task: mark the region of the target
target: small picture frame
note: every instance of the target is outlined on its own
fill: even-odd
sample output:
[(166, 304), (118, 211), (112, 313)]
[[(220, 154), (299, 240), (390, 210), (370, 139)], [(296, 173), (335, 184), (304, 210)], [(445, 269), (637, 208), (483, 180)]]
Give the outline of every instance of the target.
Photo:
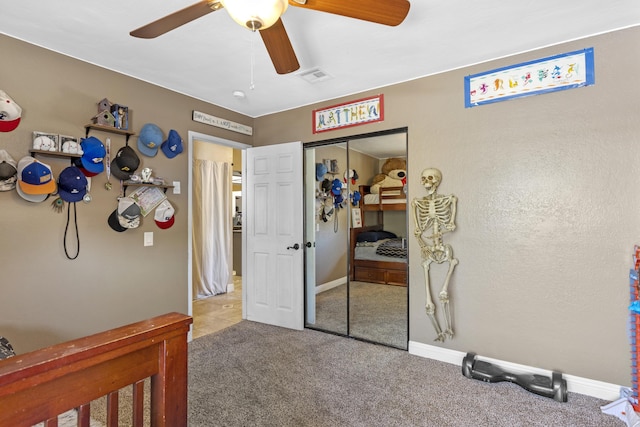
[(140, 207), (141, 214), (145, 217), (150, 213), (163, 201), (167, 198), (163, 190), (162, 190), (157, 187), (144, 186), (139, 188), (130, 195), (130, 196)]
[(82, 154), (80, 146), (80, 139), (77, 137), (59, 134), (59, 146), (58, 151), (69, 154)]
[(111, 113), (115, 121), (113, 126), (118, 129), (124, 130), (128, 130), (129, 126), (129, 112), (128, 107), (120, 104), (111, 104)]
[(352, 228), (361, 228), (362, 226), (362, 221), (361, 212), (360, 208), (352, 208), (351, 212), (352, 214)]
[(338, 160), (336, 159), (332, 159), (331, 161), (331, 165), (330, 172), (333, 173), (337, 173), (339, 172), (338, 167)]
[(46, 132), (33, 131), (33, 142), (32, 147), (34, 150), (55, 152), (59, 151), (59, 135)]

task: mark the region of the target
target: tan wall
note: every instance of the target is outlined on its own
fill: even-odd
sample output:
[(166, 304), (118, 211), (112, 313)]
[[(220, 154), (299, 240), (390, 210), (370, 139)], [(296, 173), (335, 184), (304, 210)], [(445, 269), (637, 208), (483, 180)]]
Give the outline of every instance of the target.
[[(28, 154), (33, 130), (84, 137), (84, 127), (97, 112), (97, 102), (103, 98), (129, 106), (131, 130), (138, 133), (144, 122), (156, 123), (166, 133), (175, 128), (184, 140), (185, 152), (170, 160), (160, 152), (153, 158), (141, 156), (142, 167), (151, 167), (155, 176), (181, 182), (182, 194), (166, 193), (177, 211), (175, 226), (166, 230), (158, 229), (151, 216), (145, 218), (140, 228), (117, 233), (108, 226), (107, 219), (116, 206), (119, 187), (113, 178), (114, 187), (110, 192), (105, 189), (106, 173), (93, 178), (92, 192), (93, 200), (90, 204), (77, 203), (77, 211), (80, 241), (80, 254), (76, 260), (67, 260), (62, 247), (66, 215), (52, 212), (49, 200), (39, 204), (28, 203), (14, 191), (0, 193), (0, 235), (4, 248), (1, 262), (0, 335), (7, 336), (19, 353), (171, 311), (187, 312), (188, 301), (187, 266), (187, 164), (188, 155), (187, 138), (189, 130), (250, 144), (250, 137), (191, 121), (191, 113), (194, 109), (251, 126), (253, 119), (218, 107), (0, 35), (0, 50), (3, 64), (11, 64), (2, 75), (1, 86), (23, 109), (23, 120), (14, 132), (0, 134), (0, 148), (7, 150), (16, 161)], [(125, 143), (125, 137), (103, 133), (93, 133), (102, 140), (110, 136), (113, 154)], [(66, 160), (41, 157), (42, 161), (51, 165), (56, 175), (70, 163)], [(153, 247), (143, 247), (144, 231), (153, 231), (155, 243)], [(71, 232), (68, 241), (72, 249), (75, 237)], [(135, 149), (137, 139), (134, 135), (129, 142)]]
[[(640, 28), (634, 28), (487, 63), (256, 119), (255, 146), (299, 139), (306, 142), (408, 126), (409, 198), (424, 196), (418, 176), (425, 167), (439, 167), (445, 177), (439, 192), (459, 196), (456, 231), (445, 237), (460, 261), (450, 285), (456, 336), (443, 344), (433, 343), (434, 333), (424, 309), (425, 298), (424, 279), (417, 242), (410, 237), (410, 340), (542, 368), (618, 384), (630, 384), (629, 349), (627, 338), (628, 275), (632, 250), (640, 234), (640, 193), (636, 187), (640, 176), (640, 152), (638, 146), (640, 99), (631, 77), (640, 73), (640, 59), (637, 52)], [(588, 47), (595, 47), (595, 86), (502, 102), (469, 109), (464, 109), (463, 83), (465, 75)], [(385, 95), (385, 121), (318, 135), (311, 134), (312, 110), (380, 93)], [(446, 265), (432, 267), (432, 281), (442, 283)]]
[[(635, 54), (640, 28), (632, 28), (385, 88), (252, 120), (240, 115), (1, 36), (0, 50), (11, 69), (2, 74), (2, 86), (25, 110), (24, 121), (16, 131), (0, 135), (0, 146), (17, 158), (27, 154), (33, 129), (78, 135), (94, 110), (96, 101), (104, 97), (131, 107), (133, 128), (137, 131), (146, 122), (155, 122), (167, 131), (173, 127), (186, 139), (188, 129), (258, 146), (295, 140), (312, 141), (406, 126), (409, 130), (409, 198), (425, 195), (416, 177), (424, 167), (438, 166), (445, 176), (440, 192), (459, 196), (457, 230), (446, 237), (460, 261), (450, 288), (457, 336), (444, 347), (619, 384), (629, 384), (629, 346), (627, 340), (628, 273), (632, 249), (640, 232), (640, 193), (635, 189), (640, 170), (640, 151), (637, 146), (639, 99), (631, 77), (640, 73), (640, 58)], [(139, 230), (116, 233), (106, 226), (106, 217), (115, 207), (116, 191), (103, 191), (104, 175), (95, 181), (92, 204), (77, 206), (82, 246), (78, 260), (68, 261), (62, 252), (63, 216), (53, 213), (46, 202), (34, 207), (14, 193), (0, 193), (0, 228), (3, 244), (0, 330), (22, 351), (173, 310), (187, 311), (186, 194), (169, 197), (178, 207), (176, 226), (163, 232), (147, 220)], [(595, 47), (596, 85), (468, 109), (463, 107), (463, 80), (465, 75), (590, 46)], [(379, 93), (385, 94), (385, 121), (319, 135), (311, 134), (312, 109)], [(424, 312), (424, 283), (416, 241), (410, 239), (410, 340), (433, 345), (433, 330)], [(190, 121), (192, 108), (254, 126), (254, 139)], [(169, 161), (161, 156), (143, 161), (167, 179), (187, 182), (186, 154)], [(150, 248), (142, 247), (142, 231), (155, 231), (156, 245)], [(434, 281), (443, 276), (443, 268), (434, 268)], [(58, 172), (65, 162), (51, 162)], [(122, 140), (112, 138), (115, 149)]]

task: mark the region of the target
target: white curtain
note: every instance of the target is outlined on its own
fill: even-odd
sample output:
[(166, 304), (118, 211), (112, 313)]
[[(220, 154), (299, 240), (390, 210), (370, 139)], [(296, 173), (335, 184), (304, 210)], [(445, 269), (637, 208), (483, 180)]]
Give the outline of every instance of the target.
[(193, 173), (193, 251), (193, 295), (198, 299), (226, 292), (232, 275), (231, 249), (232, 241), (232, 210), (231, 206), (232, 196), (232, 166), (228, 163), (222, 163), (206, 160), (195, 159)]

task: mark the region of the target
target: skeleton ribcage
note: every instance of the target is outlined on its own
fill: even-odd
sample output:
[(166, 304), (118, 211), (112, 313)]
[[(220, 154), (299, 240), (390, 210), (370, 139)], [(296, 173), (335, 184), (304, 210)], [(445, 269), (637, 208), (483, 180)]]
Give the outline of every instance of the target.
[[(451, 207), (452, 199), (446, 196), (434, 199), (417, 201), (416, 205), (417, 207), (418, 222), (424, 225), (424, 229), (434, 228), (434, 231), (441, 226), (444, 226), (452, 221), (452, 212)], [(438, 227), (434, 227), (434, 223), (438, 225)]]

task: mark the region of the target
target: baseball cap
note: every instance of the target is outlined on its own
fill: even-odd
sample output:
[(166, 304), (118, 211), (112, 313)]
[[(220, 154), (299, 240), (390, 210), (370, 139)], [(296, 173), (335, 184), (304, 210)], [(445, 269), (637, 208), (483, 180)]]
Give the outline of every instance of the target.
[(164, 141), (161, 146), (161, 149), (166, 156), (170, 159), (175, 157), (179, 154), (183, 152), (183, 142), (177, 131), (172, 129), (169, 133), (167, 140)]
[(21, 185), (22, 181), (22, 173), (25, 167), (36, 161), (36, 159), (30, 156), (25, 156), (18, 162), (17, 169), (17, 181), (18, 183), (15, 188), (18, 194), (24, 199), (30, 202), (38, 203), (46, 200), (49, 196), (49, 194), (29, 194), (24, 191), (23, 190)]
[(0, 132), (9, 132), (14, 130), (20, 124), (22, 110), (9, 95), (7, 95), (4, 91), (0, 90)]
[(128, 146), (120, 148), (111, 163), (111, 173), (117, 178), (121, 180), (125, 180), (129, 179), (139, 166), (140, 160), (134, 150)]
[(140, 207), (136, 203), (131, 197), (122, 197), (118, 203), (117, 214), (117, 218), (119, 223), (122, 227), (129, 228), (135, 228), (139, 227), (140, 223), (140, 219), (141, 213)]
[(174, 215), (175, 211), (173, 207), (169, 201), (165, 199), (158, 206), (155, 211), (154, 218), (157, 226), (162, 229), (167, 229), (171, 227), (174, 223), (175, 219)]
[(338, 179), (334, 179), (332, 183), (332, 188), (331, 190), (334, 195), (340, 195), (342, 190), (342, 182)]
[(108, 218), (108, 223), (111, 228), (115, 231), (120, 232), (126, 231), (128, 228), (121, 226), (119, 221), (118, 218), (118, 209), (116, 208), (110, 215)]
[(71, 202), (77, 202), (83, 199), (87, 191), (88, 182), (85, 176), (77, 166), (69, 166), (60, 173), (58, 179), (58, 194), (64, 201)]
[(328, 179), (324, 179), (321, 184), (322, 191), (325, 193), (329, 193), (330, 192), (332, 188), (332, 184), (330, 180)]
[(327, 173), (327, 168), (325, 164), (323, 163), (316, 163), (316, 179), (317, 181), (321, 181), (323, 180), (323, 176)]
[(56, 191), (57, 185), (50, 167), (30, 156), (26, 156), (20, 160), (17, 170), (18, 174), (18, 184), (23, 192), (27, 194), (37, 195), (50, 194)]
[(82, 161), (80, 157), (73, 159), (72, 164), (78, 168), (85, 176), (86, 177), (92, 177), (98, 175), (98, 173), (89, 172), (88, 170), (83, 167)]
[(144, 155), (150, 157), (154, 157), (157, 153), (159, 147), (164, 139), (163, 131), (156, 125), (151, 123), (148, 123), (142, 126), (137, 142), (139, 151)]
[(9, 154), (6, 150), (2, 149), (0, 151), (0, 191), (9, 191), (15, 188), (17, 179), (17, 171), (16, 167), (17, 165), (15, 161)]
[(335, 211), (335, 209), (332, 202), (330, 198), (327, 198), (324, 203), (323, 209), (322, 212), (322, 219), (324, 222), (328, 222), (333, 216)]
[(106, 155), (106, 150), (102, 142), (97, 138), (92, 136), (82, 140), (80, 145), (83, 151), (81, 161), (83, 168), (92, 173), (99, 173), (103, 172), (104, 168), (103, 160)]

